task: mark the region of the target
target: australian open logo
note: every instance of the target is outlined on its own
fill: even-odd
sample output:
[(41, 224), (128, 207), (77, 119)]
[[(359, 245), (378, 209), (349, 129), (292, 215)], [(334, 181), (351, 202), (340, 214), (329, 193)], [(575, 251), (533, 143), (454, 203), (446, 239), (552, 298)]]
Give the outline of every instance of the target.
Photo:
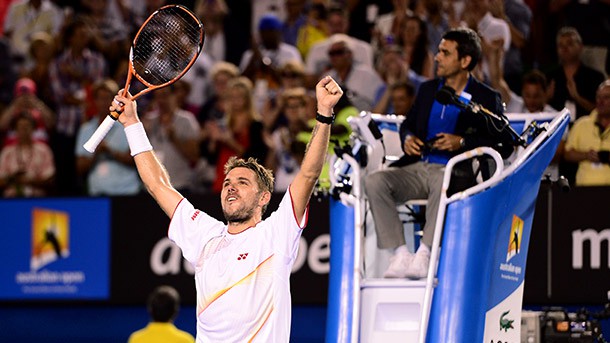
[(37, 208), (32, 209), (32, 235), (30, 265), (31, 271), (36, 271), (49, 264), (62, 258), (66, 258), (70, 255), (69, 244), (70, 231), (69, 228), (69, 217), (68, 213), (59, 211)]
[(59, 264), (53, 268), (54, 262), (67, 259), (70, 255), (70, 220), (69, 213), (50, 209), (34, 208), (32, 212), (31, 241), (30, 270), (17, 272), (15, 276), (16, 283), (20, 285), (23, 293), (36, 294), (43, 294), (76, 293), (79, 285), (85, 281), (85, 273), (79, 270), (71, 271), (64, 270)]
[(509, 262), (521, 252), (521, 248), (522, 242), (524, 221), (516, 215), (513, 215), (512, 223), (508, 240), (508, 245), (505, 263), (500, 263), (500, 271), (506, 272), (501, 274), (502, 279), (508, 279), (514, 281), (519, 281), (519, 276), (522, 272), (521, 266), (516, 266)]
[(515, 256), (520, 253), (523, 233), (523, 227), (524, 223), (522, 219), (515, 215), (513, 215), (513, 218), (510, 233), (508, 247), (507, 251), (506, 262), (508, 262)]

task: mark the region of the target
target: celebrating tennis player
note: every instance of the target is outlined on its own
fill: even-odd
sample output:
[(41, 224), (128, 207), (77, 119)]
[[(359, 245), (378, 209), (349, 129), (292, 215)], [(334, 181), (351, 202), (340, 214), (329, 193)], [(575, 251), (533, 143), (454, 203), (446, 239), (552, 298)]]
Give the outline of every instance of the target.
[(316, 85), (317, 119), (301, 168), (285, 194), (277, 210), (263, 221), (262, 216), (270, 200), (274, 181), (272, 173), (254, 160), (230, 159), (225, 166), (225, 176), (221, 193), (221, 203), (227, 225), (198, 210), (173, 187), (163, 166), (156, 157), (137, 114), (136, 102), (119, 92), (110, 108), (111, 112), (119, 110), (120, 104), (125, 106), (118, 119), (123, 126), (140, 176), (148, 191), (171, 219), (167, 236), (181, 248), (184, 258), (194, 266), (197, 294), (197, 342), (288, 342), (290, 335), (291, 307), (289, 280), (291, 269), (297, 255), (300, 235), (307, 222), (309, 200), (324, 163), (333, 119), (333, 108), (343, 94), (341, 88), (330, 76), (326, 76)]

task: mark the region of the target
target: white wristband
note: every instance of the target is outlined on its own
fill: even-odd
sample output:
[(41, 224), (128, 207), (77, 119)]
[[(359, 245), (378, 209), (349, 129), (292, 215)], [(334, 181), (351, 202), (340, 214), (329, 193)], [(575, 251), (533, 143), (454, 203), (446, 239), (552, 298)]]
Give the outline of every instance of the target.
[(124, 129), (128, 142), (131, 152), (131, 156), (134, 156), (140, 153), (153, 150), (145, 131), (142, 123), (138, 121), (138, 123), (130, 125), (124, 128)]

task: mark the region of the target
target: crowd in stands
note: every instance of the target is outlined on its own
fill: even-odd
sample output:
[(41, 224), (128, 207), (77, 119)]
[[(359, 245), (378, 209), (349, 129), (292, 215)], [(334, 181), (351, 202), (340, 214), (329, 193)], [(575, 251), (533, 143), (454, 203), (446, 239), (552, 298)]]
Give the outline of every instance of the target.
[[(483, 43), (483, 59), (473, 74), (500, 92), (508, 112), (543, 112), (571, 109), (575, 130), (556, 157), (561, 171), (578, 185), (610, 185), (610, 167), (606, 151), (610, 150), (610, 52), (610, 2), (601, 0), (391, 0), (197, 0), (176, 2), (193, 10), (203, 23), (206, 33), (202, 54), (186, 75), (172, 86), (152, 92), (138, 100), (139, 111), (156, 154), (166, 167), (175, 188), (184, 192), (220, 192), (224, 164), (231, 156), (254, 157), (276, 172), (276, 191), (285, 191), (301, 163), (316, 112), (313, 86), (325, 74), (333, 76), (346, 93), (335, 109), (337, 116), (332, 128), (333, 142), (348, 140), (350, 129), (346, 119), (362, 111), (407, 114), (420, 83), (435, 76), (435, 57), (442, 34), (451, 27), (466, 26), (478, 31)], [(167, 1), (105, 0), (6, 0), (0, 6), (0, 191), (5, 197), (94, 195), (105, 196), (137, 194), (143, 190), (122, 128), (117, 123), (93, 155), (81, 147), (105, 117), (114, 95), (125, 84), (131, 41), (144, 19)], [(133, 94), (144, 86), (135, 82), (130, 86)]]

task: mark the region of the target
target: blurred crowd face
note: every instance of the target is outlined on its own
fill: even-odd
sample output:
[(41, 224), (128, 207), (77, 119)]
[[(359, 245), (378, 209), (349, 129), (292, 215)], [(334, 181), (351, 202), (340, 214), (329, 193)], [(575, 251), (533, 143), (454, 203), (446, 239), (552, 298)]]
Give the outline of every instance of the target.
[(157, 106), (161, 114), (171, 114), (176, 109), (177, 105), (176, 97), (173, 91), (170, 87), (164, 87), (166, 88), (157, 89), (154, 94), (155, 103)]
[(304, 1), (302, 0), (286, 0), (285, 3), (286, 12), (289, 18), (297, 18), (302, 13), (304, 6)]
[(533, 112), (542, 112), (546, 103), (546, 94), (542, 86), (538, 84), (530, 83), (524, 83), (522, 87), (522, 96), (524, 104), (528, 111)]
[(557, 52), (559, 60), (561, 63), (575, 62), (579, 60), (582, 52), (583, 47), (582, 44), (574, 34), (567, 34), (560, 36), (557, 40)]
[(599, 116), (610, 117), (610, 81), (606, 81), (604, 85), (599, 88), (596, 95), (596, 107)]
[(421, 35), (422, 31), (420, 27), (420, 23), (415, 17), (411, 17), (407, 19), (404, 25), (404, 30), (402, 30), (402, 39), (405, 44), (415, 44), (417, 38)]
[(248, 110), (248, 105), (249, 101), (248, 100), (250, 96), (247, 89), (239, 86), (235, 86), (228, 89), (226, 93), (226, 97), (228, 108), (231, 112), (237, 112), (244, 111)]
[(108, 108), (110, 103), (112, 103), (115, 94), (104, 88), (100, 88), (95, 91), (94, 97), (94, 102), (97, 113), (100, 118), (105, 118), (108, 113)]
[(289, 122), (296, 122), (305, 118), (306, 114), (306, 106), (305, 99), (295, 97), (291, 97), (286, 100), (284, 109), (284, 113), (286, 118)]
[(407, 91), (403, 88), (397, 88), (392, 91), (391, 96), (392, 102), (394, 107), (394, 111), (396, 115), (407, 115), (407, 114), (411, 107), (413, 102), (413, 96), (409, 95)]
[(327, 19), (327, 28), (330, 36), (334, 34), (340, 33), (347, 34), (348, 27), (348, 23), (347, 19), (343, 15), (336, 13), (331, 13)]
[(303, 86), (304, 78), (304, 76), (300, 73), (296, 71), (290, 70), (285, 70), (281, 72), (281, 79), (282, 87), (286, 89), (291, 88), (299, 87)]
[(337, 42), (330, 47), (328, 51), (328, 56), (330, 60), (332, 67), (337, 70), (343, 70), (350, 67), (351, 63), (351, 52), (347, 46), (344, 42)]
[(228, 83), (232, 76), (224, 72), (219, 72), (213, 79), (213, 86), (215, 91), (217, 95), (221, 96), (226, 93)]

